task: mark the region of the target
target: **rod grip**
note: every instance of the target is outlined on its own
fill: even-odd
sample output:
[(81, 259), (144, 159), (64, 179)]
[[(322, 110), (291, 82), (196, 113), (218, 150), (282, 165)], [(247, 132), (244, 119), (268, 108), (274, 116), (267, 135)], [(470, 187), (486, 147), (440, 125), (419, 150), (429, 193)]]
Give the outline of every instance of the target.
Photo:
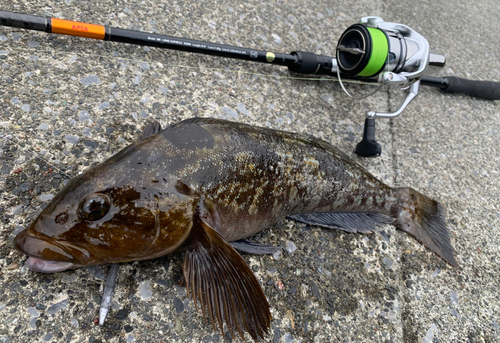
[(446, 86), (441, 88), (442, 91), (449, 93), (458, 93), (472, 96), (489, 100), (500, 100), (500, 82), (487, 81), (483, 81), (469, 80), (452, 76), (446, 78), (449, 84)]
[(32, 15), (15, 13), (6, 11), (0, 11), (0, 25), (3, 26), (13, 27), (34, 30), (39, 31), (50, 32), (50, 18)]

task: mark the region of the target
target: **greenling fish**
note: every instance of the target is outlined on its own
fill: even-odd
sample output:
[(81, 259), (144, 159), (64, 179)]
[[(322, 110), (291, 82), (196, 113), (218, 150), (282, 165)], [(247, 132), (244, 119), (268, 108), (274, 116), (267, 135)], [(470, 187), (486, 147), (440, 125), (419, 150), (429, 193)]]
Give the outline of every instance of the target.
[(153, 129), (137, 142), (125, 148), (106, 161), (89, 169), (71, 180), (29, 227), (16, 236), (14, 244), (17, 249), (28, 256), (27, 266), (34, 271), (50, 273), (92, 265), (150, 259), (181, 250), (186, 250), (183, 266), (188, 294), (211, 320), (214, 328), (226, 322), (231, 334), (248, 332), (253, 339), (264, 336), (269, 330), (271, 318), (268, 302), (256, 278), (236, 250), (253, 253), (267, 253), (272, 248), (243, 240), (287, 217), (310, 224), (356, 232), (373, 232), (379, 224), (392, 223), (399, 229), (412, 236), (451, 265), (457, 267), (448, 235), (444, 206), (410, 188), (392, 188), (381, 182), (343, 153), (325, 141), (306, 135), (279, 131), (216, 119), (193, 118), (173, 125), (158, 133)]

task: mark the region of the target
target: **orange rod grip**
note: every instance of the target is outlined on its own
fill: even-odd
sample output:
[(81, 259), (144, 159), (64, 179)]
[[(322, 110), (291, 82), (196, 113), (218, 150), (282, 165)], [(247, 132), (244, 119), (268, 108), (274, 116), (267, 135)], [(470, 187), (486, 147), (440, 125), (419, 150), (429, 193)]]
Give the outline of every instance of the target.
[(52, 33), (69, 35), (97, 39), (104, 40), (105, 34), (105, 27), (101, 25), (89, 24), (87, 23), (71, 21), (53, 18), (51, 18), (52, 29), (51, 30)]

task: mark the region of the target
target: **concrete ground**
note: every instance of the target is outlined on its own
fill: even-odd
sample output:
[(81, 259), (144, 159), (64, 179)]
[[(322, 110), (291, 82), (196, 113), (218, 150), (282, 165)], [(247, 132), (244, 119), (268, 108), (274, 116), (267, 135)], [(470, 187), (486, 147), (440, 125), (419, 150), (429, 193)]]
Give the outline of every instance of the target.
[[(378, 121), (377, 140), (384, 146), (381, 158), (359, 159), (352, 152), (361, 134), (365, 111), (397, 106), (401, 92), (385, 90), (361, 101), (349, 101), (336, 81), (296, 79), (283, 68), (200, 55), (60, 36), (0, 27), (0, 233), (0, 342), (221, 342), (232, 338), (212, 331), (187, 297), (183, 282), (181, 255), (121, 265), (112, 310), (103, 328), (94, 325), (108, 265), (48, 275), (33, 273), (22, 266), (26, 258), (12, 248), (13, 235), (29, 224), (65, 183), (78, 172), (106, 158), (137, 139), (141, 128), (152, 118), (167, 124), (194, 116), (217, 117), (320, 136), (340, 148), (389, 185), (410, 186), (441, 201), (447, 208), (452, 242), (460, 266), (455, 270), (393, 226), (384, 227), (384, 234), (364, 235), (325, 230), (284, 220), (256, 237), (260, 242), (284, 246), (281, 256), (244, 256), (265, 288), (274, 319), (266, 342), (500, 342), (499, 276), (500, 272), (500, 214), (498, 190), (500, 186), (499, 103), (462, 96), (451, 96), (425, 87), (401, 117), (391, 121)], [(287, 53), (296, 49), (334, 56), (336, 43), (344, 29), (368, 14), (410, 26), (428, 39), (432, 51), (447, 55), (447, 65), (440, 74), (500, 82), (500, 41), (499, 2), (488, 0), (470, 2), (428, 1), (293, 1), (130, 1), (122, 0), (80, 1), (51, 1), (3, 1), (0, 9), (87, 22)]]

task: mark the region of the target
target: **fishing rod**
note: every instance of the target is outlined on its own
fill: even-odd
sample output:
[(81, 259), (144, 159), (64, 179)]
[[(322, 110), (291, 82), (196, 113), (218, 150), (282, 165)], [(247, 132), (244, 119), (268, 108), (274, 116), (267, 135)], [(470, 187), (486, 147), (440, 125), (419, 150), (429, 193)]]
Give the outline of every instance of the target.
[(288, 54), (208, 42), (87, 23), (4, 11), (0, 11), (0, 25), (44, 32), (168, 49), (223, 57), (288, 67), (291, 72), (305, 74), (327, 75), (337, 78), (342, 88), (347, 95), (354, 98), (344, 87), (342, 80), (352, 80), (374, 84), (397, 87), (405, 92), (399, 107), (393, 112), (368, 111), (366, 116), (362, 141), (357, 144), (355, 152), (360, 156), (369, 157), (381, 155), (381, 145), (375, 141), (375, 118), (394, 118), (400, 115), (408, 105), (418, 94), (420, 85), (436, 87), (447, 93), (459, 93), (490, 100), (500, 100), (500, 82), (469, 80), (451, 76), (439, 78), (427, 76), (429, 70), (444, 67), (446, 60), (444, 56), (430, 52), (428, 40), (404, 24), (386, 22), (378, 17), (363, 17), (360, 23), (352, 25), (345, 30), (337, 44), (335, 57), (315, 54), (310, 52), (294, 51)]

